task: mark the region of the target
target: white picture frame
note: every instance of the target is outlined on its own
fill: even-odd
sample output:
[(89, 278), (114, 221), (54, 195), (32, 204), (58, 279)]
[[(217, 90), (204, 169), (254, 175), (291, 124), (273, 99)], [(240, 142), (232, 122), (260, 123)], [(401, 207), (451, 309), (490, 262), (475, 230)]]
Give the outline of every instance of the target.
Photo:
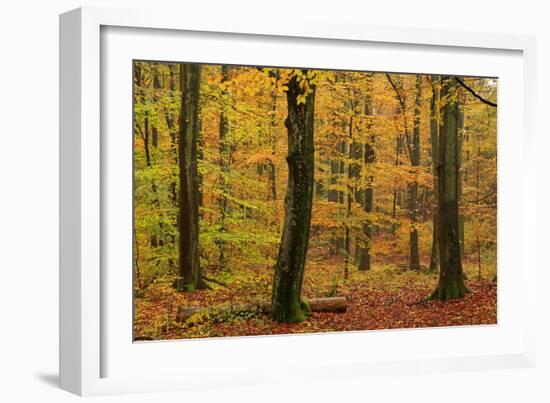
[[(534, 245), (525, 234), (535, 233), (534, 183), (527, 173), (534, 172), (535, 40), (529, 36), (375, 27), (320, 21), (252, 21), (235, 18), (220, 20), (182, 13), (126, 9), (82, 8), (60, 15), (60, 382), (62, 388), (80, 395), (106, 394), (281, 382), (296, 378), (324, 379), (327, 368), (337, 368), (340, 378), (386, 373), (392, 375), (446, 371), (527, 367), (535, 364), (535, 327), (534, 317), (536, 267)], [(499, 226), (505, 221), (505, 229), (518, 230), (513, 234), (499, 232), (499, 262), (511, 241), (520, 242), (511, 260), (521, 267), (516, 274), (502, 277), (499, 270), (499, 325), (472, 330), (468, 328), (409, 330), (378, 332), (354, 332), (317, 335), (283, 336), (134, 344), (125, 335), (128, 329), (118, 330), (112, 317), (128, 314), (128, 300), (120, 310), (113, 308), (106, 280), (119, 281), (109, 276), (104, 227), (119, 225), (113, 215), (105, 216), (109, 200), (109, 155), (121, 147), (103, 135), (112, 129), (103, 107), (116, 98), (104, 97), (111, 90), (101, 74), (107, 75), (104, 57), (116, 57), (104, 49), (102, 34), (114, 27), (125, 36), (139, 32), (146, 36), (155, 33), (154, 40), (179, 41), (178, 33), (192, 32), (195, 38), (215, 34), (215, 39), (251, 38), (257, 43), (291, 43), (318, 53), (311, 45), (318, 42), (333, 49), (364, 46), (393, 47), (399, 52), (410, 48), (417, 52), (448, 52), (451, 57), (458, 52), (478, 54), (514, 54), (515, 66), (522, 69), (511, 69), (510, 77), (520, 76), (521, 83), (509, 81), (511, 91), (499, 91), (499, 137), (511, 125), (518, 129), (499, 142), (499, 148), (521, 150), (523, 167), (516, 172), (506, 168), (507, 154), (499, 155)], [(384, 344), (401, 345), (405, 341), (418, 346), (417, 355), (407, 355), (397, 348), (393, 356), (351, 356), (351, 349), (366, 341), (384, 354)], [(134, 355), (149, 367), (155, 363), (168, 364), (168, 359), (184, 349), (192, 362), (175, 359), (158, 376), (146, 371), (132, 371), (132, 359)], [(463, 341), (468, 348), (451, 350), (443, 345), (429, 353), (427, 349), (436, 340)], [(320, 360), (315, 354), (320, 347), (329, 350), (342, 343), (344, 337), (343, 359), (328, 354)], [(506, 96), (519, 95), (508, 107), (518, 113), (509, 121), (501, 119), (500, 110), (507, 110)], [(516, 294), (522, 301), (511, 316), (502, 317), (502, 307), (510, 307)], [(287, 366), (278, 359), (283, 351), (300, 352)], [(521, 181), (521, 195), (506, 193), (507, 183)], [(503, 216), (507, 205), (513, 206), (519, 203), (521, 207), (514, 217)], [(235, 46), (233, 63), (244, 63), (244, 51)], [(270, 64), (259, 52), (247, 57), (259, 64)], [(131, 363), (113, 370), (105, 363), (118, 360)], [(412, 71), (423, 67), (413, 64), (402, 70), (403, 64), (395, 64), (395, 70)], [(235, 360), (228, 365), (214, 360), (214, 356)], [(296, 52), (294, 61), (299, 65), (308, 62)], [(324, 66), (320, 58), (315, 67), (334, 67), (335, 60)], [(257, 367), (261, 356), (265, 361), (265, 368)], [(108, 46), (120, 46), (121, 42), (114, 40)], [(217, 62), (229, 62), (229, 54)], [(462, 71), (433, 71), (453, 74)], [(194, 361), (198, 370), (190, 371)], [(341, 67), (352, 66), (348, 60)], [(206, 56), (196, 55), (198, 62)], [(494, 340), (494, 348), (486, 348)], [(133, 57), (130, 51), (124, 57)]]

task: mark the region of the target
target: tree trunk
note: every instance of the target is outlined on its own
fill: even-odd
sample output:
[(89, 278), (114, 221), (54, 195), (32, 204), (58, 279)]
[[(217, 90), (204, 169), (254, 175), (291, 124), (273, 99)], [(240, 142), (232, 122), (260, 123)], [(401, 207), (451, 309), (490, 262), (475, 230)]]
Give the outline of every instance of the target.
[[(170, 149), (173, 156), (175, 165), (178, 166), (177, 132), (178, 130), (176, 123), (176, 115), (170, 107), (165, 106), (164, 113), (170, 139)], [(169, 64), (169, 82), (168, 86), (171, 97), (175, 96), (176, 84), (177, 65)], [(169, 186), (170, 199), (175, 209), (177, 210), (178, 204), (176, 178), (175, 173), (173, 173)], [(172, 245), (174, 244), (176, 239), (175, 235), (170, 227), (170, 233), (166, 235)], [(175, 267), (174, 260), (170, 257), (167, 262), (171, 268)], [(174, 228), (177, 228), (177, 214), (174, 221)]]
[[(331, 177), (330, 175), (330, 185), (337, 185), (337, 189), (329, 189), (327, 193), (328, 201), (338, 203), (337, 209), (338, 213), (338, 220), (340, 223), (340, 205), (344, 203), (344, 192), (340, 188), (343, 177), (345, 165), (344, 166), (344, 161), (347, 152), (346, 142), (342, 141), (338, 141), (336, 144), (336, 159), (332, 159), (330, 162)], [(340, 229), (342, 228), (338, 227), (333, 230), (334, 235), (332, 240), (333, 244), (333, 251), (337, 256), (344, 245), (344, 239), (341, 235)]]
[(433, 190), (434, 197), (433, 208), (433, 222), (432, 245), (429, 272), (437, 272), (439, 269), (439, 252), (438, 229), (438, 212), (437, 203), (438, 181), (439, 149), (439, 111), (440, 97), (439, 78), (434, 76), (432, 83), (432, 89), (433, 93), (431, 102), (430, 119), (431, 154), (432, 160)]
[[(223, 88), (221, 96), (221, 106), (219, 132), (219, 136), (220, 180), (220, 188), (221, 194), (218, 200), (220, 219), (219, 225), (221, 235), (227, 231), (226, 224), (226, 218), (228, 211), (228, 200), (227, 196), (229, 192), (229, 183), (228, 176), (230, 172), (230, 163), (229, 159), (230, 151), (230, 146), (228, 142), (229, 126), (227, 111), (227, 104), (228, 91)], [(217, 244), (219, 251), (219, 262), (221, 266), (225, 265), (226, 259), (225, 243), (223, 239), (218, 239)], [(222, 85), (231, 79), (231, 67), (227, 65), (222, 65)]]
[[(394, 236), (396, 231), (396, 226), (395, 222), (397, 215), (397, 208), (399, 192), (398, 185), (396, 180), (394, 180), (394, 184), (392, 206), (392, 218), (394, 222), (392, 224), (392, 230), (391, 232)], [(395, 160), (395, 165), (397, 168), (400, 164), (400, 157), (402, 145), (402, 134), (398, 131), (396, 135)], [(398, 107), (396, 114), (402, 114), (401, 109), (402, 108)]]
[[(155, 106), (158, 101), (158, 96), (157, 92), (161, 87), (158, 71), (158, 66), (156, 65), (152, 67), (153, 81), (153, 103)], [(156, 125), (152, 125), (152, 146), (156, 149), (158, 146), (158, 130)]]
[(147, 167), (151, 167), (151, 161), (150, 144), (149, 146), (150, 141), (149, 126), (150, 128), (149, 121), (148, 113), (146, 110), (144, 120), (144, 147), (146, 159), (146, 163)]
[[(285, 215), (282, 234), (275, 269), (272, 296), (272, 318), (279, 322), (299, 322), (304, 320), (307, 314), (307, 306), (301, 299), (301, 295), (309, 237), (313, 194), (314, 156), (313, 126), (314, 122), (314, 101), (315, 87), (310, 83), (306, 87), (300, 86), (297, 76), (293, 76), (288, 83), (287, 98), (288, 113), (285, 123), (288, 133), (288, 186), (285, 201)], [(308, 70), (301, 71), (307, 77)]]
[[(360, 166), (358, 162), (361, 155), (361, 144), (354, 141), (353, 136), (353, 115), (351, 115), (349, 120), (348, 143), (348, 173), (346, 183), (346, 212), (345, 229), (344, 246), (345, 250), (344, 263), (344, 278), (346, 281), (349, 277), (349, 267), (351, 256), (351, 230), (352, 208), (352, 202), (356, 195), (356, 189), (355, 182), (359, 176), (360, 172)], [(350, 108), (352, 114), (354, 108)]]
[(458, 189), (459, 211), (459, 232), (460, 248), (461, 258), (464, 259), (464, 217), (460, 213), (460, 201), (462, 197), (463, 190), (462, 181), (462, 174), (461, 170), (462, 162), (462, 152), (463, 146), (465, 125), (464, 124), (464, 115), (463, 110), (459, 108), (459, 115), (457, 124), (458, 126), (457, 133), (458, 131), (458, 156), (457, 160), (458, 178)]
[[(364, 245), (357, 245), (357, 267), (361, 271), (371, 270), (371, 257), (370, 252), (372, 233), (372, 228), (370, 223), (367, 219), (363, 224), (362, 230), (364, 239), (363, 238)], [(367, 170), (369, 166), (374, 163), (375, 158), (374, 143), (374, 135), (371, 133), (372, 123), (368, 120), (367, 127), (367, 131), (369, 134), (369, 141), (364, 144), (364, 163)], [(361, 202), (363, 209), (367, 214), (373, 211), (373, 187), (372, 185), (373, 177), (369, 175), (367, 187), (362, 192)], [(372, 99), (368, 93), (365, 102), (365, 114), (368, 119), (372, 116)]]
[[(161, 212), (160, 214), (161, 209), (157, 186), (157, 185), (153, 176), (151, 185), (154, 198), (154, 204), (159, 211), (158, 224), (159, 231), (161, 232), (161, 236), (153, 234), (150, 239), (150, 243), (151, 247), (155, 248), (158, 246), (163, 246), (164, 242), (163, 229), (163, 222)], [(158, 71), (158, 66), (152, 66), (153, 84), (153, 94), (152, 99), (153, 103), (156, 107), (159, 98), (157, 93), (161, 86)], [(155, 154), (157, 154), (158, 142), (158, 130), (154, 123), (151, 127), (151, 144), (154, 150)]]
[(276, 167), (275, 163), (276, 145), (276, 136), (275, 132), (276, 122), (277, 91), (275, 87), (272, 92), (272, 103), (270, 131), (271, 160), (269, 162), (269, 185), (268, 183), (269, 191), (269, 200), (277, 200), (276, 179)]
[[(475, 167), (475, 174), (476, 196), (476, 204), (479, 204), (480, 194), (480, 168), (481, 148), (481, 144), (480, 133), (478, 132), (476, 137), (477, 153)], [(480, 226), (476, 225), (476, 247), (477, 251), (478, 271), (478, 280), (481, 280), (482, 269), (481, 250), (481, 244), (479, 234), (479, 227)]]
[(440, 272), (439, 281), (436, 289), (429, 298), (444, 300), (460, 298), (464, 296), (466, 292), (464, 281), (460, 249), (459, 216), (459, 148), (459, 139), (458, 130), (460, 115), (460, 110), (456, 95), (455, 81), (447, 78), (442, 80), (442, 87), (441, 98), (445, 100), (445, 104), (443, 108), (442, 125), (440, 129), (439, 160), (439, 169), (438, 176), (439, 180), (438, 193), (439, 228)]
[[(416, 179), (415, 182), (410, 185), (410, 192), (409, 207), (411, 223), (410, 238), (409, 268), (413, 270), (419, 270), (420, 266), (418, 244), (418, 230), (416, 226), (418, 218), (418, 208), (417, 204), (418, 194), (418, 183)], [(413, 134), (411, 152), (411, 166), (416, 167), (420, 167), (420, 124), (422, 80), (422, 75), (416, 75), (416, 92), (415, 101)]]
[(199, 247), (199, 182), (197, 154), (199, 131), (199, 105), (201, 64), (180, 64), (181, 107), (178, 152), (179, 150), (179, 217), (178, 221), (179, 231), (179, 278), (175, 285), (179, 290), (193, 291), (203, 286), (201, 275)]

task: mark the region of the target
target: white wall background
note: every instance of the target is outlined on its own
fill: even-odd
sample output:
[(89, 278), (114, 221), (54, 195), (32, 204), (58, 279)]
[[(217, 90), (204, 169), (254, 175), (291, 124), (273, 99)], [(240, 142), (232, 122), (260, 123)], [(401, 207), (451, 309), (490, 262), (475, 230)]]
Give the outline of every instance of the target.
[[(207, 13), (226, 16), (243, 13), (251, 18), (268, 15), (284, 24), (285, 18), (328, 20), (348, 20), (367, 24), (529, 34), (537, 35), (538, 77), (537, 109), (539, 116), (537, 139), (539, 181), (538, 214), (540, 224), (537, 239), (539, 247), (539, 284), (550, 281), (543, 254), (549, 237), (541, 231), (549, 225), (549, 191), (543, 188), (550, 171), (546, 163), (550, 150), (550, 134), (542, 124), (550, 108), (550, 87), (547, 73), (550, 69), (550, 29), (548, 25), (548, 12), (543, 1), (525, 0), (515, 2), (467, 0), (454, 1), (428, 0), (359, 1), (285, 0), (247, 2), (239, 0), (195, 0), (187, 5), (181, 1), (155, 0), (72, 1), (11, 0), (0, 4), (0, 236), (0, 400), (7, 402), (69, 402), (77, 398), (57, 388), (58, 322), (58, 14), (81, 5), (121, 7), (185, 7), (187, 13)], [(185, 401), (291, 402), (384, 401), (422, 402), (507, 401), (550, 402), (548, 383), (550, 376), (550, 305), (544, 289), (539, 288), (537, 315), (540, 319), (537, 368), (533, 369), (405, 377), (382, 377), (331, 384), (304, 384), (300, 387), (269, 387), (93, 398), (98, 401), (132, 402)]]

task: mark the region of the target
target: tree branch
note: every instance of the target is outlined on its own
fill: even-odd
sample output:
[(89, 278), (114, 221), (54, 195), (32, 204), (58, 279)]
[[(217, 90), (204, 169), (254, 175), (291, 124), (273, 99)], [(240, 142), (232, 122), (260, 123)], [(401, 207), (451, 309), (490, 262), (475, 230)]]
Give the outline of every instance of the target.
[(466, 203), (470, 204), (478, 204), (483, 201), (487, 199), (497, 192), (497, 189), (495, 188), (488, 193), (481, 197), (476, 200), (472, 200), (466, 201)]
[(388, 80), (396, 94), (396, 96), (401, 108), (401, 113), (403, 118), (405, 135), (405, 143), (409, 158), (412, 164), (412, 157), (411, 142), (409, 134), (407, 125), (406, 110), (406, 103), (400, 92), (398, 88), (388, 73), (385, 74)]
[(471, 88), (465, 84), (462, 80), (455, 76), (455, 80), (464, 88), (469, 92), (476, 98), (482, 102), (488, 105), (495, 107), (497, 107), (497, 103), (492, 102), (482, 97), (478, 94)]

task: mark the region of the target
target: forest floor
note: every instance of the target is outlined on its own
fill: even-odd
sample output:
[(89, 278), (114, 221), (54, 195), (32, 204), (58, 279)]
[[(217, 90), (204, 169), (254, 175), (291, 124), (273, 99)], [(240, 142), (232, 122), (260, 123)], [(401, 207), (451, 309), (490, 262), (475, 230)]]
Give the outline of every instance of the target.
[[(375, 265), (369, 272), (360, 272), (351, 267), (348, 281), (344, 281), (341, 261), (335, 256), (324, 256), (308, 261), (304, 283), (304, 298), (343, 296), (349, 301), (346, 313), (329, 313), (313, 312), (304, 322), (295, 324), (277, 323), (264, 314), (253, 312), (249, 314), (229, 315), (220, 320), (191, 317), (186, 323), (177, 323), (175, 319), (178, 307), (211, 307), (256, 304), (270, 300), (271, 270), (264, 269), (251, 273), (250, 269), (242, 269), (241, 275), (232, 275), (225, 287), (212, 283), (211, 288), (190, 293), (176, 292), (167, 280), (152, 284), (135, 298), (135, 321), (134, 336), (136, 340), (151, 340), (305, 333), (364, 330), (416, 328), (491, 324), (497, 324), (497, 288), (494, 265), (487, 267), (482, 278), (478, 279), (477, 267), (473, 263), (465, 262), (464, 266), (467, 277), (466, 285), (469, 291), (463, 299), (448, 301), (428, 301), (427, 297), (436, 287), (438, 274), (397, 269), (395, 264)], [(213, 278), (223, 277), (223, 273), (209, 274)]]

